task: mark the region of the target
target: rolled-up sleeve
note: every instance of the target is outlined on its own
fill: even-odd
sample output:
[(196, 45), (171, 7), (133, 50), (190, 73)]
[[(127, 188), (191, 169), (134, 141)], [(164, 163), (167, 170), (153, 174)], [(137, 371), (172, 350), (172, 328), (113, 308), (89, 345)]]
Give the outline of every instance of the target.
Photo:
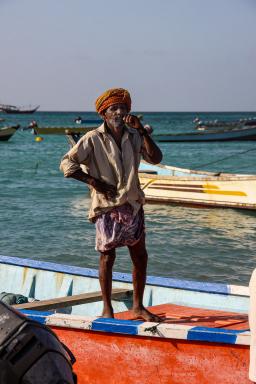
[(79, 140), (77, 144), (66, 153), (63, 157), (60, 164), (60, 170), (64, 173), (64, 177), (70, 177), (73, 173), (81, 168), (80, 166), (81, 164), (86, 165), (88, 164), (90, 156), (90, 154), (92, 146), (90, 141), (90, 137), (87, 138), (85, 134), (85, 136)]

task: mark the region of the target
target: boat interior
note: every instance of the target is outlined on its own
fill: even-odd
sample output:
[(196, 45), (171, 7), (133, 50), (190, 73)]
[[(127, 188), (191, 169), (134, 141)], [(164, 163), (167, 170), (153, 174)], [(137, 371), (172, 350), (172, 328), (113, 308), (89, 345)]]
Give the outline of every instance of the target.
[[(163, 304), (147, 307), (150, 311), (161, 318), (163, 323), (170, 324), (185, 325), (195, 327), (202, 327), (234, 330), (249, 331), (248, 315), (239, 313), (216, 310), (197, 308), (172, 304), (168, 303), (169, 304)], [(115, 318), (125, 320), (140, 320), (140, 318), (134, 316), (131, 310), (115, 314)]]

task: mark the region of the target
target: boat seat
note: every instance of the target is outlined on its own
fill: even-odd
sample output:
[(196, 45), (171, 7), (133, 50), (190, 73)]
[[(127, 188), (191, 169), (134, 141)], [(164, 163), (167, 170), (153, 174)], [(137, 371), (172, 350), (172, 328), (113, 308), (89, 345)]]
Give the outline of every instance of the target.
[[(50, 310), (68, 307), (100, 301), (102, 301), (102, 294), (100, 290), (95, 292), (84, 293), (82, 294), (55, 298), (47, 300), (36, 301), (28, 303), (13, 305), (14, 308), (20, 310), (20, 309), (33, 310)], [(134, 290), (125, 289), (121, 289), (115, 288), (112, 291), (112, 299), (121, 300), (131, 296)]]

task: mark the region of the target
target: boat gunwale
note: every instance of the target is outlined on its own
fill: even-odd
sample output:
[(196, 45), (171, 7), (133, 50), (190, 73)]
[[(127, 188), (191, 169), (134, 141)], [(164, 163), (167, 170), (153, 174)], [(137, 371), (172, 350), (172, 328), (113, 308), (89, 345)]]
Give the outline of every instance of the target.
[(158, 323), (150, 322), (146, 322), (138, 320), (126, 320), (114, 318), (105, 318), (66, 314), (46, 312), (21, 310), (22, 313), (32, 319), (51, 327), (61, 328), (69, 330), (81, 330), (89, 332), (103, 332), (109, 334), (118, 334), (121, 336), (132, 336), (156, 338), (160, 338), (170, 340), (182, 340), (190, 342), (199, 342), (219, 344), (239, 345), (250, 346), (251, 333), (249, 329), (239, 330), (220, 328), (214, 328), (203, 326), (190, 326), (182, 324)]
[[(171, 172), (181, 172), (191, 174), (206, 175), (206, 178), (211, 178), (215, 180), (218, 179), (222, 180), (222, 178), (227, 178), (231, 177), (236, 179), (241, 177), (242, 179), (246, 178), (250, 179), (255, 178), (256, 180), (256, 175), (252, 174), (243, 174), (219, 172), (215, 172), (196, 170), (184, 168), (165, 165), (160, 163), (158, 164), (151, 164), (141, 159), (141, 163), (144, 164), (151, 166), (153, 171), (154, 170), (158, 168), (164, 169)], [(153, 177), (163, 178), (167, 178), (171, 177), (172, 179), (177, 178), (179, 181), (183, 176), (162, 175), (146, 173), (146, 168), (144, 174), (143, 169), (139, 170), (139, 175), (144, 175), (148, 178)], [(187, 178), (191, 180), (195, 179), (199, 181), (203, 180), (204, 178), (197, 179), (199, 178), (193, 176), (191, 177), (184, 176), (184, 180)]]
[[(238, 296), (249, 296), (249, 288), (245, 286), (231, 285), (222, 283), (200, 282), (201, 281), (186, 280), (169, 277), (153, 276), (147, 276), (146, 284), (150, 286), (154, 286), (192, 291), (212, 294), (216, 294)], [(27, 267), (36, 269), (62, 273), (79, 276), (95, 278), (98, 278), (98, 270), (94, 269), (55, 263), (30, 259), (21, 258), (17, 257), (0, 255), (0, 266), (3, 264), (11, 265), (21, 267)], [(113, 282), (116, 281), (126, 283), (132, 283), (132, 275), (127, 273), (117, 272), (113, 272)]]
[[(228, 174), (222, 174), (222, 173), (218, 176), (214, 176), (214, 174), (210, 175), (202, 176), (204, 177), (199, 178), (195, 176), (180, 176), (164, 175), (145, 173), (141, 170), (139, 173), (139, 177), (143, 177), (149, 179), (158, 179), (171, 180), (190, 181), (188, 180), (201, 182), (204, 181), (227, 181), (239, 181), (243, 182), (249, 180), (255, 180), (256, 182), (256, 175)], [(203, 174), (202, 172), (201, 175)]]

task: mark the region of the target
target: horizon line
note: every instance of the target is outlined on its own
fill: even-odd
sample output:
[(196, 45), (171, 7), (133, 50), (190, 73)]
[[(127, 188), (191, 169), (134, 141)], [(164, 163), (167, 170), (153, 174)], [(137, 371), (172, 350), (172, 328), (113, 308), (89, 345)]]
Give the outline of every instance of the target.
[[(256, 110), (205, 110), (186, 110), (182, 111), (168, 110), (158, 110), (160, 111), (154, 110), (147, 111), (145, 110), (138, 110), (136, 111), (132, 111), (132, 113), (256, 113)], [(97, 113), (96, 111), (92, 110), (83, 111), (79, 110), (38, 110), (34, 113), (43, 112), (54, 112), (61, 113), (65, 112), (72, 113)]]

